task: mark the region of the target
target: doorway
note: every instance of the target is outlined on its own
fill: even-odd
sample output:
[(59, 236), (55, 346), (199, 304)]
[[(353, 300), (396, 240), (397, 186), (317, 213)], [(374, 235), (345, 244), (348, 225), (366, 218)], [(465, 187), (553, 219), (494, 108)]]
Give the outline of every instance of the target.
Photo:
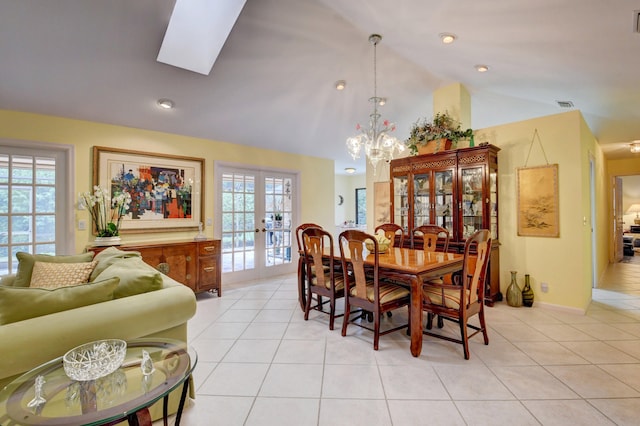
[(246, 280), (253, 280), (295, 271), (293, 259), (295, 254), (292, 245), (295, 219), (298, 215), (296, 209), (297, 175), (278, 171), (244, 169), (237, 167), (221, 166), (217, 175), (217, 206), (220, 213), (215, 234), (220, 236), (222, 249), (222, 267), (223, 281), (230, 283)]

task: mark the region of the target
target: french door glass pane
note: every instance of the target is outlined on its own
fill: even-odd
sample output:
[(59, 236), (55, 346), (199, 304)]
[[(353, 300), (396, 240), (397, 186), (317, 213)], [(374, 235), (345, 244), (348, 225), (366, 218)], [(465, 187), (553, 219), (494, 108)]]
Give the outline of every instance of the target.
[(418, 226), (427, 225), (431, 223), (430, 216), (431, 209), (430, 188), (430, 180), (428, 174), (416, 174), (414, 177), (414, 228)]
[(254, 218), (255, 198), (255, 176), (240, 173), (223, 173), (222, 179), (222, 272), (240, 271), (254, 268), (254, 256), (255, 244), (253, 235), (255, 222)]
[(436, 171), (434, 175), (435, 179), (435, 224), (445, 228), (451, 233), (453, 233), (453, 209), (454, 205), (453, 194), (453, 170), (446, 170), (444, 171)]
[(480, 166), (476, 168), (467, 168), (461, 170), (462, 180), (462, 186), (463, 236), (465, 238), (469, 237), (482, 228), (483, 206), (482, 193), (483, 189), (482, 186), (483, 170)]

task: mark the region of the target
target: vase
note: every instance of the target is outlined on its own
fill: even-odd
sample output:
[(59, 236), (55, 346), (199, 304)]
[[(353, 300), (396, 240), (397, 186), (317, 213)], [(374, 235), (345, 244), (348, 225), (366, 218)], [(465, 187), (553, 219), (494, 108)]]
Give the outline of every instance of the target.
[(418, 155), (429, 154), (435, 153), (451, 149), (452, 141), (448, 139), (442, 138), (444, 139), (438, 139), (429, 141), (426, 143), (418, 146)]
[(534, 299), (534, 294), (532, 289), (530, 285), (530, 278), (529, 274), (525, 274), (525, 283), (522, 290), (522, 301), (523, 305), (527, 307), (531, 307), (533, 305)]
[(121, 240), (120, 236), (114, 236), (112, 237), (96, 237), (94, 241), (94, 246), (110, 246), (119, 245), (121, 244)]
[(517, 271), (511, 271), (511, 281), (507, 289), (506, 294), (507, 302), (509, 306), (518, 307), (522, 306), (523, 302), (522, 292), (517, 283), (516, 274), (517, 276)]

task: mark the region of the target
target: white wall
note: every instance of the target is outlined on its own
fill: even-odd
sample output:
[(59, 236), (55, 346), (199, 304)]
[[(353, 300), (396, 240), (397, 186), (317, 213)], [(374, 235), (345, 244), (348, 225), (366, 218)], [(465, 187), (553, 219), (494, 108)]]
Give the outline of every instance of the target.
[[(356, 205), (355, 192), (356, 188), (366, 188), (366, 174), (360, 174), (358, 175), (336, 175), (335, 180), (335, 224), (338, 225), (344, 224), (345, 221), (356, 221)], [(339, 196), (343, 196), (343, 201), (342, 205), (338, 205)]]

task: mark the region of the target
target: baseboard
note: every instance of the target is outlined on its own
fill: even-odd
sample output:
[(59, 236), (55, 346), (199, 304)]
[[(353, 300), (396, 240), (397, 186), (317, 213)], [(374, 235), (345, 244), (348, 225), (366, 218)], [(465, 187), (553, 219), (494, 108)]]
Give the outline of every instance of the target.
[(586, 315), (586, 309), (583, 309), (574, 307), (570, 307), (543, 302), (535, 302), (533, 306), (538, 307), (545, 309), (561, 312), (582, 315)]

